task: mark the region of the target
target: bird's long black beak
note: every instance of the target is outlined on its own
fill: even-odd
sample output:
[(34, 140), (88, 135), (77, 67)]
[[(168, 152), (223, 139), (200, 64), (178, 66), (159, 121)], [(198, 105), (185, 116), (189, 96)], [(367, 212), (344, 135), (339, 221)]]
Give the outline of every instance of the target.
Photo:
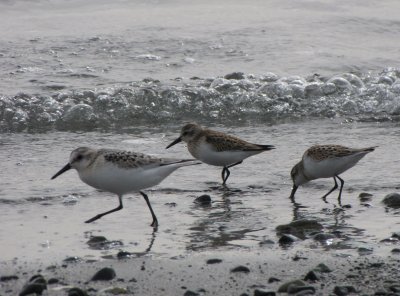
[(289, 198), (294, 202), (294, 196), (298, 188), (299, 187), (293, 184), (293, 187)]
[(168, 145), (166, 148), (167, 149), (176, 144), (182, 141), (181, 137), (178, 138)]
[(72, 168), (70, 164), (69, 163), (66, 165), (51, 178), (52, 179), (54, 179), (63, 173), (71, 169)]

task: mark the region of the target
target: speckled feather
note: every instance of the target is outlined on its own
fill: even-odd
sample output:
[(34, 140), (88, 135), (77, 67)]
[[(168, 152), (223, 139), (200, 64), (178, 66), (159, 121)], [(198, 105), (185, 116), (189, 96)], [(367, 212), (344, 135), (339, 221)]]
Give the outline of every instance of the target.
[(359, 152), (365, 151), (369, 152), (374, 150), (376, 147), (363, 148), (359, 149), (344, 147), (346, 146), (336, 145), (316, 145), (311, 147), (305, 152), (304, 156), (307, 156), (317, 161), (321, 161), (325, 159), (331, 158), (342, 157), (348, 156)]
[(254, 151), (261, 150), (259, 151), (265, 150), (260, 145), (250, 143), (239, 138), (216, 131), (211, 130), (207, 129), (204, 129), (198, 138), (204, 137), (206, 142), (212, 145), (218, 152), (225, 151)]
[[(97, 157), (103, 156), (105, 160), (112, 163), (117, 165), (118, 167), (127, 169), (140, 167), (145, 165), (154, 164), (158, 164), (162, 165), (164, 163), (168, 163), (168, 159), (162, 159), (154, 157), (140, 153), (129, 151), (116, 150), (108, 149), (99, 149), (97, 155)], [(177, 162), (177, 160), (174, 161)]]

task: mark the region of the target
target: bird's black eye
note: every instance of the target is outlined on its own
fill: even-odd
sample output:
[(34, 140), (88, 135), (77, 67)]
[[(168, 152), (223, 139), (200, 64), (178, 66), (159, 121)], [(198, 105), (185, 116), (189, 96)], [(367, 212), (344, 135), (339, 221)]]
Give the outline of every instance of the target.
[(83, 155), (79, 155), (76, 157), (76, 161), (79, 161), (83, 159)]

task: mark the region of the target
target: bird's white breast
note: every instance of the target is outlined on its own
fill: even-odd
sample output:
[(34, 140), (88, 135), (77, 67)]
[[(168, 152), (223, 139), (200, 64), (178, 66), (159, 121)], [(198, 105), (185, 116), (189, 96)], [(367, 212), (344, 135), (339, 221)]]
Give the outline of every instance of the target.
[(333, 177), (342, 173), (354, 166), (366, 153), (360, 153), (362, 152), (342, 157), (334, 157), (325, 159), (320, 161), (316, 161), (309, 156), (305, 156), (303, 159), (304, 170), (307, 177), (311, 179), (326, 178)]
[(241, 161), (250, 156), (260, 153), (262, 151), (217, 151), (213, 149), (212, 145), (206, 142), (202, 142), (189, 150), (194, 157), (198, 159), (207, 164), (217, 166), (227, 166)]

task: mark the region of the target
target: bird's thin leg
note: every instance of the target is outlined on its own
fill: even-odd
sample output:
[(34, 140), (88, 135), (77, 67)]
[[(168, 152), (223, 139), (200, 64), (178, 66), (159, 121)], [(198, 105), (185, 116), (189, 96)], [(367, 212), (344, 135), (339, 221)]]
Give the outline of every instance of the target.
[(118, 195), (119, 201), (119, 205), (118, 207), (106, 212), (102, 213), (101, 213), (86, 221), (84, 222), (86, 223), (90, 223), (99, 219), (104, 216), (113, 212), (119, 211), (119, 210), (123, 209), (122, 196), (123, 195)]
[(157, 228), (158, 226), (158, 221), (152, 208), (149, 200), (147, 195), (144, 192), (140, 191), (139, 191), (140, 193), (144, 198), (150, 210), (153, 220), (151, 224), (151, 226)]
[(222, 184), (224, 185), (226, 184), (226, 180), (227, 180), (230, 174), (230, 172), (228, 168), (227, 167), (223, 167), (222, 173), (221, 174), (223, 182)]
[(326, 199), (326, 197), (336, 189), (337, 189), (338, 185), (336, 179), (337, 176), (332, 177), (334, 178), (335, 185), (334, 186), (329, 192), (322, 197), (322, 198), (326, 204), (327, 203), (328, 203)]
[[(228, 166), (225, 166), (222, 171), (223, 186), (224, 185), (225, 185), (227, 180), (230, 175), (230, 173), (229, 168), (230, 168), (237, 165), (242, 163), (242, 161), (238, 161), (240, 162), (237, 162)], [(225, 174), (226, 172), (226, 176)]]
[(342, 179), (338, 176), (335, 176), (340, 180), (341, 184), (340, 191), (338, 196), (338, 200), (339, 206), (342, 206), (341, 201), (341, 197), (342, 191), (344, 184), (344, 180)]

